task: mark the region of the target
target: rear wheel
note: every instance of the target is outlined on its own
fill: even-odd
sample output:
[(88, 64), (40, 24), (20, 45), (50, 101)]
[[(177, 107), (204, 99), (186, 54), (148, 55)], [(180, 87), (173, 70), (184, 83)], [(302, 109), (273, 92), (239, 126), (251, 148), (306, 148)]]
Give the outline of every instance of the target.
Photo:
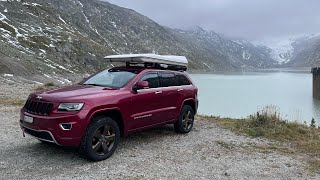
[(176, 132), (181, 133), (189, 133), (192, 129), (194, 122), (194, 111), (192, 107), (188, 105), (184, 105), (180, 114), (179, 120), (174, 124), (174, 128)]
[(116, 122), (112, 119), (108, 117), (98, 117), (92, 120), (92, 122), (87, 129), (87, 131), (82, 141), (80, 149), (81, 153), (88, 159), (94, 161), (99, 161), (104, 160), (108, 158), (113, 154), (117, 147), (119, 143), (120, 137), (120, 130)]

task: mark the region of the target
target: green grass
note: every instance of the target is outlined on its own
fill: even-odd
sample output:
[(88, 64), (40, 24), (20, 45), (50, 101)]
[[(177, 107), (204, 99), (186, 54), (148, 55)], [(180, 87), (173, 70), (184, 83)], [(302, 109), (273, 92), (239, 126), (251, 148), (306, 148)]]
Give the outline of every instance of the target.
[(311, 158), (309, 160), (310, 168), (320, 173), (320, 129), (313, 126), (308, 126), (305, 124), (301, 124), (294, 122), (289, 122), (285, 120), (281, 119), (278, 108), (270, 106), (267, 107), (252, 115), (251, 115), (246, 119), (223, 119), (216, 117), (206, 117), (210, 120), (214, 121), (219, 125), (234, 132), (247, 135), (248, 136), (256, 138), (257, 137), (261, 137), (277, 141), (286, 143), (291, 144), (297, 153), (306, 154)]
[(24, 106), (24, 105), (26, 101), (27, 100), (16, 98), (4, 97), (0, 97), (0, 103), (1, 105), (5, 105), (20, 106)]
[(53, 87), (57, 87), (56, 86), (53, 82), (50, 82), (46, 83), (43, 85), (36, 87), (35, 91), (36, 90), (39, 91), (49, 89)]

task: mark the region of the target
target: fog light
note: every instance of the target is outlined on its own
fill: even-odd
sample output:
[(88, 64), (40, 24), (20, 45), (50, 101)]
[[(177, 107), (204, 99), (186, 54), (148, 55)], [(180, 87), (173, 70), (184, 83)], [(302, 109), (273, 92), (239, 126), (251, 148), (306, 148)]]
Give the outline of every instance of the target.
[(61, 129), (67, 131), (72, 129), (72, 124), (68, 123), (63, 123), (61, 124), (60, 125)]

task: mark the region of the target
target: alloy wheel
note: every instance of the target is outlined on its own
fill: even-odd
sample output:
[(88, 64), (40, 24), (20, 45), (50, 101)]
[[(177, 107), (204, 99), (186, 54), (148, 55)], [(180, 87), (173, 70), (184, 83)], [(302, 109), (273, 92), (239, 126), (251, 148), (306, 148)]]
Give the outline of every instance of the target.
[(192, 125), (194, 118), (193, 113), (192, 115), (191, 111), (186, 111), (183, 116), (182, 122), (184, 130), (188, 131), (192, 126)]
[(111, 151), (114, 146), (115, 142), (116, 135), (115, 134), (115, 129), (112, 127), (108, 125), (105, 125), (100, 127), (95, 131), (92, 142), (92, 148), (94, 152), (95, 152), (99, 155), (104, 155)]

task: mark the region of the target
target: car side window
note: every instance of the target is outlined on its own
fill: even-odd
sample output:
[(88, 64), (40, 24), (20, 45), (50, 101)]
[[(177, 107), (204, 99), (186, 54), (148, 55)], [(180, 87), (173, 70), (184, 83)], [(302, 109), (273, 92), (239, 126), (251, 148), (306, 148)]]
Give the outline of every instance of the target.
[(189, 80), (185, 75), (181, 74), (177, 74), (176, 77), (177, 80), (179, 85), (181, 86), (186, 85), (190, 85), (191, 84)]
[(176, 78), (174, 73), (161, 73), (160, 80), (160, 86), (163, 87), (177, 86), (177, 83)]
[(159, 86), (159, 78), (157, 73), (149, 73), (142, 77), (140, 81), (147, 81), (149, 84), (149, 88), (158, 88)]

